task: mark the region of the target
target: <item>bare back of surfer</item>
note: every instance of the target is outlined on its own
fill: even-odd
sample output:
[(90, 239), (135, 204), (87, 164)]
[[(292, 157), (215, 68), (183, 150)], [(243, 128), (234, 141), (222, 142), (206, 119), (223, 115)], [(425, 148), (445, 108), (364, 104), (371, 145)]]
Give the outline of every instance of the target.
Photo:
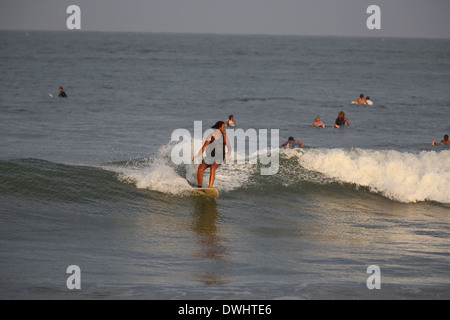
[(367, 104), (367, 102), (365, 98), (364, 100), (364, 95), (362, 94), (360, 94), (360, 97), (354, 102), (357, 104)]
[[(229, 142), (228, 137), (225, 131), (225, 123), (222, 121), (218, 121), (215, 125), (210, 128), (217, 129), (210, 135), (209, 135), (204, 144), (199, 152), (192, 160), (193, 161), (203, 155), (206, 150), (206, 155), (203, 159), (202, 163), (199, 165), (197, 174), (198, 186), (200, 188), (202, 188), (203, 178), (203, 172), (210, 166), (210, 171), (209, 188), (213, 187), (215, 179), (215, 172), (218, 167), (222, 164), (225, 159), (225, 156), (230, 156), (231, 151), (231, 147)], [(225, 147), (227, 147), (228, 151), (226, 155), (225, 151)]]

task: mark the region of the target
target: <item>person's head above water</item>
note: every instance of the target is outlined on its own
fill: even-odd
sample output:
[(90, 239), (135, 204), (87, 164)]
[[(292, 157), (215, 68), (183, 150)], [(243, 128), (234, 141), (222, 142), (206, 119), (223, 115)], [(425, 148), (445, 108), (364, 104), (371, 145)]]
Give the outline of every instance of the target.
[(63, 88), (61, 87), (59, 87), (59, 91), (62, 92), (63, 90)]
[(445, 141), (448, 141), (449, 137), (448, 135), (445, 135), (444, 138)]

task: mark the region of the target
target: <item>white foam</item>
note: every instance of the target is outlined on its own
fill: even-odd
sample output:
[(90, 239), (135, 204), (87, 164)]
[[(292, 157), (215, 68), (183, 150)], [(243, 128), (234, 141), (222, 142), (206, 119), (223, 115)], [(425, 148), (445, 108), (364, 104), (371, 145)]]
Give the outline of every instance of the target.
[(352, 150), (336, 149), (310, 149), (297, 153), (299, 164), (305, 168), (319, 172), (336, 180), (368, 187), (371, 191), (378, 192), (389, 198), (402, 202), (435, 201), (443, 203), (450, 203), (450, 151), (446, 150), (438, 152), (430, 151), (417, 154), (396, 151), (351, 149)]
[(147, 189), (169, 194), (183, 194), (188, 192), (192, 189), (187, 180), (178, 175), (173, 168), (160, 159), (152, 160), (145, 166), (137, 168), (127, 166), (114, 168), (113, 170), (119, 174), (119, 180), (135, 184), (138, 189)]
[[(425, 151), (417, 154), (388, 150), (338, 149), (273, 149), (272, 152), (289, 159), (297, 159), (299, 165), (298, 170), (299, 176), (293, 176), (291, 170), (287, 184), (296, 183), (298, 179), (310, 181), (316, 183), (328, 183), (335, 181), (350, 183), (366, 187), (391, 199), (402, 202), (435, 201), (443, 203), (450, 203), (450, 150), (434, 151)], [(160, 148), (158, 154), (144, 162), (106, 168), (118, 172), (120, 180), (135, 184), (137, 188), (157, 191), (169, 194), (188, 194), (197, 183), (197, 172), (198, 164), (184, 164), (176, 165), (172, 162), (170, 157), (174, 144), (167, 144)], [(222, 165), (217, 169), (214, 187), (222, 191), (230, 191), (235, 190), (246, 185), (252, 176), (259, 175), (258, 165), (248, 162), (257, 158), (257, 154), (245, 155), (237, 153), (236, 158), (248, 160), (243, 164), (235, 163), (231, 161)], [(204, 172), (203, 187), (207, 187), (209, 182), (209, 168)], [(189, 142), (194, 147), (194, 139)], [(197, 154), (198, 150), (193, 150), (193, 154)], [(265, 180), (256, 179), (261, 182)]]
[[(182, 195), (189, 194), (192, 190), (192, 186), (197, 186), (197, 172), (198, 164), (184, 164), (176, 165), (172, 162), (170, 157), (174, 144), (169, 144), (160, 148), (156, 155), (144, 161), (117, 166), (103, 166), (104, 169), (110, 170), (118, 173), (118, 178), (122, 181), (135, 184), (137, 188), (151, 190), (169, 194)], [(256, 165), (228, 163), (224, 162), (216, 171), (214, 187), (222, 191), (232, 191), (246, 184), (249, 178), (256, 171)], [(209, 183), (210, 170), (206, 169), (203, 175), (203, 187), (207, 187)], [(191, 147), (194, 147), (194, 140), (191, 140)], [(237, 155), (239, 158), (243, 155)]]

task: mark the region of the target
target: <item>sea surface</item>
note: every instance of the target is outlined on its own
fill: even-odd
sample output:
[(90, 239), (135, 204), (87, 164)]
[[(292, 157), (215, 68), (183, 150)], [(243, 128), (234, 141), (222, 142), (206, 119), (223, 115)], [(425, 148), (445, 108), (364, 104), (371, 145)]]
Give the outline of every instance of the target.
[[(245, 35), (60, 32), (0, 31), (0, 299), (11, 299), (437, 299), (450, 299), (450, 146), (430, 145), (450, 132), (450, 40)], [(283, 149), (269, 143), (269, 153), (280, 162), (273, 174), (262, 176), (260, 153), (249, 150), (232, 153), (245, 163), (228, 162), (217, 169), (215, 185), (221, 195), (216, 200), (192, 195), (197, 166), (172, 162), (174, 147), (192, 147), (196, 139), (172, 139), (172, 132), (183, 128), (194, 136), (194, 121), (201, 121), (204, 132), (218, 120), (226, 121), (232, 113), (243, 132), (279, 129), (279, 145), (291, 136), (305, 144), (302, 150)], [(81, 289), (68, 289), (68, 266), (79, 266)], [(332, 127), (339, 111), (344, 111), (351, 125), (337, 130)], [(378, 289), (369, 289), (367, 283), (373, 279), (368, 266), (379, 266)], [(351, 104), (362, 93), (371, 97), (373, 106)], [(318, 115), (327, 126), (323, 130), (310, 126)], [(58, 98), (58, 87), (63, 87), (69, 98)], [(204, 185), (210, 179), (206, 171)]]

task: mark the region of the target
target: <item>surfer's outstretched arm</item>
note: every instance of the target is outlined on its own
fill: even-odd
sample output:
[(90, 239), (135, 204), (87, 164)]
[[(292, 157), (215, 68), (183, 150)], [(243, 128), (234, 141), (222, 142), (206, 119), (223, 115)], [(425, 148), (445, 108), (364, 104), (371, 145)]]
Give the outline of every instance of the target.
[(300, 142), (296, 140), (293, 141), (296, 143), (302, 148), (304, 147), (303, 143)]
[(207, 139), (201, 149), (197, 155), (193, 157), (192, 162), (194, 162), (194, 160), (200, 157), (204, 152), (207, 147), (210, 143), (210, 140)]

